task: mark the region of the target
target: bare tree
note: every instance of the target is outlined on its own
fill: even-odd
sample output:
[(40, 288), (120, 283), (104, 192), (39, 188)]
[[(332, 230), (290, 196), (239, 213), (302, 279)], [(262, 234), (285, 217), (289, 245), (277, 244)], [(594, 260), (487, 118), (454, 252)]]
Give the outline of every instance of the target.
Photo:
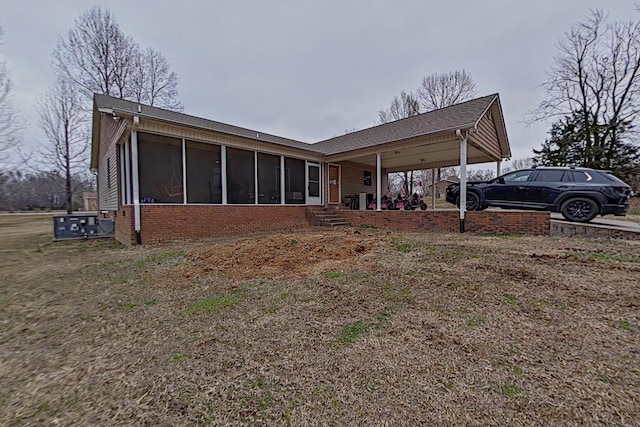
[[(12, 107), (11, 96), (12, 85), (8, 69), (5, 62), (0, 57), (0, 165), (4, 164), (8, 159), (8, 152), (12, 145), (15, 141), (19, 127), (16, 121), (16, 114)], [(0, 29), (0, 43), (1, 45), (3, 33), (1, 26)]]
[[(423, 78), (417, 90), (417, 98), (421, 108), (421, 111), (426, 112), (447, 107), (474, 98), (478, 93), (475, 82), (471, 74), (464, 69), (447, 72), (443, 74), (435, 73)], [(443, 168), (437, 168), (436, 173), (437, 177), (435, 182), (439, 182), (452, 174), (452, 171), (446, 169), (446, 174), (443, 174)]]
[(171, 71), (169, 64), (165, 57), (158, 51), (148, 47), (145, 51), (137, 50), (134, 55), (134, 65), (130, 83), (132, 98), (134, 101), (175, 111), (182, 111), (185, 107), (177, 100), (178, 92), (177, 87), (178, 79), (176, 73)]
[(474, 81), (470, 73), (464, 70), (457, 70), (442, 74), (435, 73), (423, 78), (417, 92), (417, 98), (421, 106), (421, 110), (426, 112), (450, 106), (473, 98), (478, 92)]
[[(420, 107), (418, 102), (413, 94), (402, 91), (400, 96), (395, 96), (388, 108), (379, 111), (379, 123), (382, 124), (418, 115), (420, 112)], [(414, 181), (413, 176), (413, 171), (405, 171), (401, 174), (396, 174), (392, 180), (392, 182), (400, 181), (405, 195), (411, 193), (413, 190)]]
[(123, 98), (127, 96), (124, 82), (130, 73), (131, 39), (125, 36), (111, 13), (98, 7), (92, 7), (76, 19), (73, 28), (69, 30), (65, 36), (59, 38), (58, 43), (53, 53), (53, 63), (57, 74), (64, 76), (77, 88), (83, 91), (85, 96), (90, 97), (95, 93), (99, 93)]
[(97, 7), (92, 7), (75, 20), (74, 27), (59, 39), (53, 54), (53, 63), (57, 74), (66, 78), (89, 100), (95, 92), (120, 98), (142, 102), (170, 109), (179, 110), (183, 108), (181, 103), (177, 101), (177, 75), (171, 71), (167, 61), (160, 52), (149, 48), (143, 51), (135, 41), (121, 30), (113, 14), (107, 10)]
[(526, 157), (528, 158), (517, 159), (511, 160), (510, 164), (503, 168), (502, 172), (505, 173), (511, 171), (529, 168), (535, 164), (533, 157)]
[(382, 124), (414, 116), (420, 113), (420, 106), (414, 94), (402, 91), (400, 96), (395, 96), (388, 108), (379, 111), (379, 123)]
[(495, 170), (487, 169), (476, 169), (467, 171), (467, 181), (487, 181), (495, 178)]
[(547, 81), (541, 85), (547, 96), (527, 117), (527, 123), (552, 120), (557, 124), (567, 117), (575, 118), (570, 124), (580, 129), (580, 141), (576, 141), (581, 151), (582, 166), (608, 168), (625, 139), (638, 135), (634, 128), (640, 111), (640, 21), (623, 21), (609, 22), (607, 17), (602, 11), (594, 10), (586, 20), (575, 24), (558, 43), (558, 50)]
[(89, 136), (87, 131), (85, 115), (82, 106), (83, 102), (79, 94), (72, 88), (74, 84), (61, 77), (38, 102), (39, 125), (47, 141), (41, 142), (37, 149), (37, 158), (46, 164), (48, 168), (62, 174), (64, 178), (65, 185), (66, 207), (68, 213), (72, 213), (73, 205), (73, 194), (72, 181), (76, 175), (86, 168)]

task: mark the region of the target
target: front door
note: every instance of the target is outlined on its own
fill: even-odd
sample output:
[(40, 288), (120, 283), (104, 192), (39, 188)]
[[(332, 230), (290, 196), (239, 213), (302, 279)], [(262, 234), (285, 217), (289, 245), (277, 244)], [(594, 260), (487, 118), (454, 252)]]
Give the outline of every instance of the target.
[(485, 190), (485, 199), (493, 206), (507, 207), (514, 208), (521, 207), (525, 196), (529, 178), (534, 170), (520, 170), (506, 174), (491, 181), (491, 182)]
[(336, 204), (340, 203), (340, 166), (336, 165), (329, 165), (329, 204)]
[(316, 163), (307, 163), (307, 205), (319, 205), (322, 203), (321, 194), (321, 186), (320, 165)]

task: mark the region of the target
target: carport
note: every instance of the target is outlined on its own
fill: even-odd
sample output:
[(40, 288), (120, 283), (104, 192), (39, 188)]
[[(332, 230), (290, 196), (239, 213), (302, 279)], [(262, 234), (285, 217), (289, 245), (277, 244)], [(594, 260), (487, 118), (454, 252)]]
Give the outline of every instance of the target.
[(370, 166), (376, 170), (376, 199), (377, 211), (381, 210), (382, 187), (381, 182), (383, 171), (387, 173), (429, 169), (452, 166), (461, 166), (460, 232), (464, 232), (464, 223), (466, 207), (466, 165), (491, 162), (496, 162), (499, 175), (501, 161), (510, 158), (511, 154), (499, 94), (494, 94), (441, 109), (355, 132), (317, 143), (315, 147), (325, 154), (327, 162), (335, 163), (351, 161)]

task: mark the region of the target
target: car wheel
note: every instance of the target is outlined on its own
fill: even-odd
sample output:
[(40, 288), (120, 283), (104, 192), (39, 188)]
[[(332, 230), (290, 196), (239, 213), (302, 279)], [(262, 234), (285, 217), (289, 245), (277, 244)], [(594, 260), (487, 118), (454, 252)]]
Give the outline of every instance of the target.
[[(481, 210), (479, 196), (474, 192), (467, 192), (466, 209), (468, 211), (472, 211)], [(458, 197), (457, 206), (459, 207), (460, 205), (460, 201)]]
[(599, 213), (598, 205), (593, 200), (586, 198), (578, 197), (576, 198), (571, 198), (562, 204), (561, 211), (563, 217), (569, 221), (578, 222), (589, 222)]

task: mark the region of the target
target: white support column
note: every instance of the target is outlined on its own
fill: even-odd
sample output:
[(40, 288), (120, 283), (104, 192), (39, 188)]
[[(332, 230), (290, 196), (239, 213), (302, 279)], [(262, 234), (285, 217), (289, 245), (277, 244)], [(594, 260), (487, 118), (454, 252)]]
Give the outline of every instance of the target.
[(131, 174), (133, 190), (134, 218), (134, 227), (136, 235), (136, 242), (141, 245), (141, 235), (140, 237), (141, 225), (140, 198), (139, 185), (139, 168), (138, 147), (137, 128), (139, 124), (139, 119), (136, 115), (134, 119), (131, 135), (131, 154), (132, 172)]
[(435, 209), (436, 205), (436, 191), (437, 187), (436, 186), (436, 168), (433, 168), (432, 171), (432, 209), (436, 210)]
[(227, 172), (226, 157), (226, 146), (222, 144), (221, 149), (221, 173), (222, 195), (222, 204), (225, 205), (227, 204), (227, 175), (226, 170)]
[(501, 160), (500, 160), (496, 162), (496, 176), (500, 176), (501, 174)]
[(381, 176), (382, 172), (381, 161), (381, 153), (378, 152), (376, 155), (376, 211), (382, 211), (381, 204)]
[(187, 204), (187, 173), (186, 169), (187, 165), (186, 160), (186, 142), (184, 138), (182, 140), (182, 172), (183, 194), (183, 204)]
[(258, 166), (258, 154), (256, 150), (254, 153), (254, 204), (258, 204), (259, 195), (258, 192), (258, 170), (257, 172)]
[(125, 158), (125, 169), (126, 173), (125, 180), (125, 198), (127, 206), (132, 204), (132, 181), (131, 158), (131, 141), (129, 140), (124, 144), (125, 150), (124, 154)]
[(120, 180), (120, 198), (122, 206), (127, 204), (126, 197), (127, 189), (126, 182), (127, 178), (126, 165), (126, 142), (121, 145), (117, 146), (119, 149), (119, 156), (120, 168), (118, 169)]
[(285, 181), (285, 160), (284, 156), (281, 156), (280, 159), (280, 204), (283, 205), (285, 204), (285, 188), (286, 190)]
[(466, 136), (460, 139), (460, 190), (459, 194), (460, 204), (459, 211), (460, 209), (460, 232), (464, 232), (464, 224), (466, 209), (467, 178), (467, 138)]

